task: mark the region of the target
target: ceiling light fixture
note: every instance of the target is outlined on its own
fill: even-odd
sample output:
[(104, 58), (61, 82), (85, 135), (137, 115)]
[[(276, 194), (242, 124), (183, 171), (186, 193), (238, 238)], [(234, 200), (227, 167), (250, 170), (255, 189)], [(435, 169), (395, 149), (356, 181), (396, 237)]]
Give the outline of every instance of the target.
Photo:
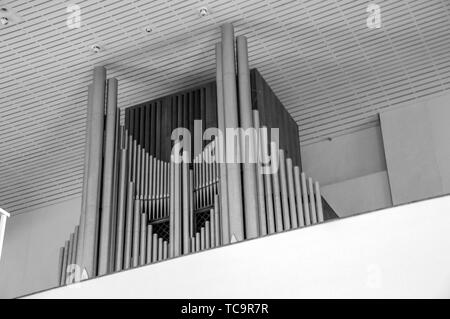
[(151, 26), (149, 25), (145, 27), (145, 32), (147, 33), (151, 33), (153, 30)]
[(199, 9), (199, 13), (201, 17), (204, 17), (208, 15), (209, 13), (209, 12), (208, 8), (204, 7), (203, 7)]
[(9, 23), (9, 19), (6, 17), (0, 17), (0, 23), (4, 26), (8, 25)]
[(95, 44), (96, 45), (92, 45), (91, 50), (95, 53), (99, 53), (101, 51), (101, 47), (100, 46)]

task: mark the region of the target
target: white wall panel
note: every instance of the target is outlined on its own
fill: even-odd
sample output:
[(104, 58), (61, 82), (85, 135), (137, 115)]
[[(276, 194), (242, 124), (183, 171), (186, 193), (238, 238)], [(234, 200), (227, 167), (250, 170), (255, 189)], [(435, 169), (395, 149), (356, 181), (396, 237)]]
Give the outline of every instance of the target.
[(380, 118), (386, 157), (387, 168), (392, 194), (392, 198), (395, 205), (428, 198), (448, 193), (449, 189), (444, 188), (444, 179), (448, 183), (450, 178), (449, 149), (450, 128), (447, 116), (449, 115), (448, 109), (450, 105), (450, 93), (439, 98), (427, 99), (417, 103), (410, 103), (380, 114)]

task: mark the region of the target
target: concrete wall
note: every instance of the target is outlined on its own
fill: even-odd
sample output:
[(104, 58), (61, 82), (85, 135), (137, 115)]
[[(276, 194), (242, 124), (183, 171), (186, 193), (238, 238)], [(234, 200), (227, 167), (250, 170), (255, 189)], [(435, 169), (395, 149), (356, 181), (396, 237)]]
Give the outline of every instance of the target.
[(377, 126), (341, 136), (333, 139), (308, 145), (302, 147), (302, 161), (303, 169), (307, 174), (320, 182), (323, 196), (340, 217), (344, 217), (364, 212), (385, 208), (392, 206), (389, 183), (386, 172), (386, 162), (384, 152), (383, 141), (380, 127)]
[(367, 175), (386, 170), (383, 142), (380, 127), (377, 126), (334, 138), (330, 141), (324, 141), (308, 145), (302, 146), (301, 151), (303, 170), (310, 176), (319, 181), (320, 185), (328, 185)]
[(344, 217), (390, 207), (392, 206), (392, 201), (388, 178), (386, 170), (381, 172), (375, 173), (337, 183), (324, 186), (321, 189), (322, 194), (329, 204), (335, 211), (339, 217)]
[(74, 227), (79, 221), (81, 198), (75, 198), (54, 205), (41, 208), (21, 214), (11, 216), (7, 223), (3, 253), (0, 263), (0, 298), (12, 298), (57, 286), (57, 273), (59, 253), (59, 249), (68, 238)]
[(450, 298), (450, 254), (444, 252), (450, 251), (450, 197), (445, 197), (344, 219), (207, 251), (91, 280), (67, 287), (52, 290), (30, 297), (37, 298), (148, 298), (304, 298), (330, 297), (339, 298)]
[(401, 204), (450, 193), (450, 93), (442, 96), (409, 104), (405, 104), (394, 109), (380, 114), (380, 118), (387, 162), (387, 167), (394, 204)]

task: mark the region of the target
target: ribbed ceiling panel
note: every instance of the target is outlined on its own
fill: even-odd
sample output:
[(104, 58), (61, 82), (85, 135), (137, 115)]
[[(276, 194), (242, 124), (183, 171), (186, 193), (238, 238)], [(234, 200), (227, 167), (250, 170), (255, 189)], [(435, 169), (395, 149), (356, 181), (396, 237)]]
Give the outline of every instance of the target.
[[(302, 145), (378, 124), (378, 111), (406, 101), (437, 94), (450, 89), (450, 5), (448, 0), (374, 1), (381, 6), (383, 28), (369, 30), (366, 24), (368, 1), (350, 0), (280, 0), (218, 1), (166, 0), (75, 1), (82, 8), (82, 29), (70, 29), (66, 27), (67, 7), (72, 1), (16, 0), (5, 3), (22, 17), (23, 23), (0, 29), (0, 67), (0, 205), (15, 214), (81, 193), (86, 114), (87, 88), (94, 65), (105, 64), (109, 76), (119, 79), (119, 105), (123, 108), (213, 79), (215, 66), (214, 47), (220, 36), (220, 24), (233, 21), (238, 35), (245, 34), (249, 40), (251, 66), (258, 68), (297, 122)], [(211, 14), (203, 18), (198, 17), (198, 9), (207, 4)], [(91, 53), (90, 46), (95, 43), (105, 48), (100, 54)], [(149, 34), (143, 31), (148, 24), (155, 30)]]

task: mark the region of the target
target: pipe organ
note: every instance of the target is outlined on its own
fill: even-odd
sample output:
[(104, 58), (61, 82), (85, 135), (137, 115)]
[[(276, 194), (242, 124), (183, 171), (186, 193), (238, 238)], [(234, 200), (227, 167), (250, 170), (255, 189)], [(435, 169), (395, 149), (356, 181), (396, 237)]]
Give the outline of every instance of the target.
[[(322, 198), (319, 184), (301, 171), (300, 148), (297, 125), (257, 70), (249, 69), (246, 37), (235, 38), (232, 24), (222, 26), (222, 41), (216, 45), (217, 80), (198, 87), (160, 98), (126, 109), (123, 124), (120, 125), (117, 98), (118, 83), (116, 79), (106, 79), (106, 70), (102, 67), (95, 68), (93, 85), (89, 86), (87, 140), (81, 216), (79, 224), (61, 249), (59, 264), (59, 283), (62, 285), (167, 259), (247, 239), (319, 223), (336, 216)], [(228, 148), (234, 137), (220, 132), (241, 128), (232, 149)], [(257, 160), (253, 162), (241, 159), (249, 149), (255, 150)], [(189, 135), (174, 140), (174, 129), (185, 128)], [(263, 170), (266, 165), (261, 154), (268, 154), (272, 170), (268, 173)], [(246, 136), (243, 132), (250, 129), (256, 134)], [(176, 149), (179, 141), (183, 144), (183, 149)], [(232, 156), (239, 161), (231, 161)]]

